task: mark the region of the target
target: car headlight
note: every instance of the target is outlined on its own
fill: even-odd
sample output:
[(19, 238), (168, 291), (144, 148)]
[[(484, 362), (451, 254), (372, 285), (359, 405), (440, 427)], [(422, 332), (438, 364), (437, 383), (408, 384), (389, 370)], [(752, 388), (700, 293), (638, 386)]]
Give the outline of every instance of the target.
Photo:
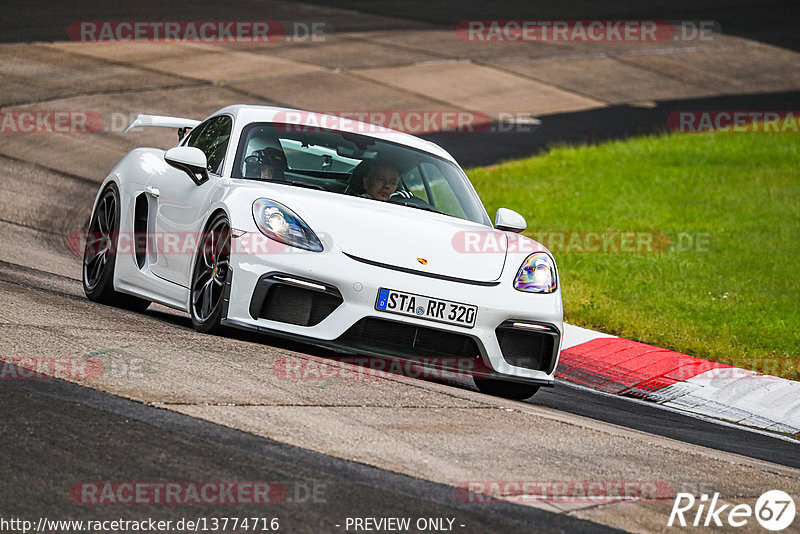
[(538, 252), (528, 256), (519, 269), (514, 281), (514, 288), (520, 291), (538, 293), (551, 293), (557, 289), (557, 278), (554, 260), (547, 254), (542, 252)]
[(316, 235), (301, 218), (288, 208), (277, 202), (263, 198), (255, 201), (252, 208), (254, 220), (260, 231), (271, 239), (292, 246), (311, 251), (319, 252), (323, 250), (322, 244)]

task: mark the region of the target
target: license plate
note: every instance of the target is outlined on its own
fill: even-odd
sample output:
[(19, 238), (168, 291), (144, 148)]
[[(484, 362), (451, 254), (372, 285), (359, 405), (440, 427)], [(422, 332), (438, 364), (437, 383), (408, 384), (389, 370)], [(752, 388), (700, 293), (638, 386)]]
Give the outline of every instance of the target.
[(477, 306), (428, 297), (384, 288), (380, 288), (375, 306), (376, 310), (421, 318), (434, 321), (468, 327), (474, 327), (477, 313)]

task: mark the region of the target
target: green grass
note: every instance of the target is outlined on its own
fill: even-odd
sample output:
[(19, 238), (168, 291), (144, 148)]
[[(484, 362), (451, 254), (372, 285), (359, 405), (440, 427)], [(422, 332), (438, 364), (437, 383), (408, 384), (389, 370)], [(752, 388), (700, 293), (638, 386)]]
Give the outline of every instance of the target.
[[(790, 134), (715, 134), (651, 136), (593, 146), (556, 148), (541, 156), (467, 171), (491, 215), (501, 206), (517, 210), (528, 220), (528, 236), (576, 231), (621, 232), (633, 231), (655, 236), (652, 248), (658, 252), (620, 253), (579, 252), (582, 241), (565, 247), (550, 241), (560, 270), (566, 321), (708, 359), (748, 366), (797, 380), (800, 357), (800, 137)], [(701, 247), (675, 246), (680, 234), (702, 237)]]

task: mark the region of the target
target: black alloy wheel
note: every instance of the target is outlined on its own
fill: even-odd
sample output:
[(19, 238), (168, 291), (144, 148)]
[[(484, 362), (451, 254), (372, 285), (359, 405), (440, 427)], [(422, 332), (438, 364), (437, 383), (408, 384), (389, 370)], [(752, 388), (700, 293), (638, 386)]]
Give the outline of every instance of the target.
[(208, 333), (213, 333), (219, 330), (222, 314), (224, 290), (230, 266), (231, 231), (227, 217), (223, 214), (218, 214), (211, 222), (202, 236), (195, 261), (191, 285), (191, 315), (194, 328), (199, 332)]
[(120, 198), (117, 186), (111, 182), (105, 189), (98, 201), (91, 218), (84, 248), (82, 279), (85, 294), (92, 301), (136, 311), (144, 311), (150, 305), (150, 301), (115, 291), (113, 286), (120, 222)]

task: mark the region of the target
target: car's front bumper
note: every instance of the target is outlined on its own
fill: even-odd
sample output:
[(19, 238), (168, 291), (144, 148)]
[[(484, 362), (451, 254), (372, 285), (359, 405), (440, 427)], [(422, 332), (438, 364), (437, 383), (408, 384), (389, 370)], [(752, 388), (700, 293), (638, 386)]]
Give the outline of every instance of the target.
[[(517, 266), (507, 267), (496, 285), (482, 285), (430, 277), (357, 261), (334, 247), (321, 253), (303, 252), (295, 249), (269, 254), (232, 254), (229, 282), (223, 322), (228, 325), (296, 339), (345, 351), (366, 355), (417, 358), (429, 365), (459, 371), (471, 370), (478, 375), (549, 386), (553, 384), (563, 328), (560, 290), (550, 294), (534, 294), (517, 291), (511, 285)], [(415, 317), (387, 313), (376, 309), (376, 297), (381, 287), (452, 301), (476, 305), (478, 309), (473, 328), (441, 323)], [(311, 317), (286, 310), (289, 319), (279, 317), (280, 310), (265, 311), (264, 302), (270, 286), (284, 284), (321, 293), (314, 306), (324, 306), (323, 312), (313, 312)], [(529, 358), (521, 353), (526, 351), (536, 351)], [(277, 306), (284, 306), (285, 298)]]

